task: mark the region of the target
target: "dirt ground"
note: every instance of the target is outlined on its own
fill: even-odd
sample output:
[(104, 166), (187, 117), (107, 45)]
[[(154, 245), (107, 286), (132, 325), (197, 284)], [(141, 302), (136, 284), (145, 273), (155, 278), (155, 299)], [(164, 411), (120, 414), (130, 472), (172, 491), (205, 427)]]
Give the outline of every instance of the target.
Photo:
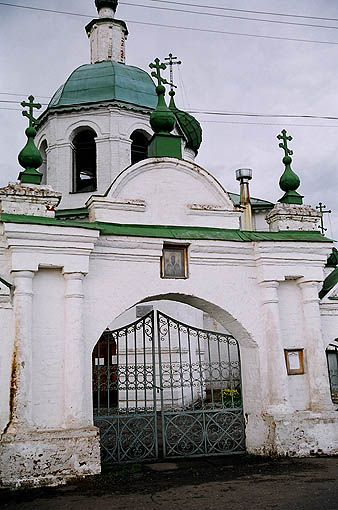
[(106, 470), (103, 474), (74, 482), (63, 487), (16, 491), (0, 490), (0, 507), (9, 510), (136, 510), (237, 510), (241, 509), (260, 510), (270, 509), (291, 510), (338, 510), (338, 457), (272, 460), (245, 456), (194, 459), (152, 464), (116, 466)]

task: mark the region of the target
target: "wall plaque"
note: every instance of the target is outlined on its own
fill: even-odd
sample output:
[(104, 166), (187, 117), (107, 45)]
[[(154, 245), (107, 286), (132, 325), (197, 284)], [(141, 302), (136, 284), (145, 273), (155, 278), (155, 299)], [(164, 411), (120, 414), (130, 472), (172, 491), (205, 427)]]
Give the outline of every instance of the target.
[(304, 349), (284, 349), (285, 358), (287, 370), (288, 375), (293, 375), (304, 374)]

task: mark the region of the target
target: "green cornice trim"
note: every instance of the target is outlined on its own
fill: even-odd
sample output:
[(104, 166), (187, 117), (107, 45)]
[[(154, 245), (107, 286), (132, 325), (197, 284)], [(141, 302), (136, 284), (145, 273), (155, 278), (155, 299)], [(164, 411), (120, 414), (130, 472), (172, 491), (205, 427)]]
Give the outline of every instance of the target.
[(203, 227), (179, 226), (149, 225), (123, 224), (99, 222), (86, 222), (70, 220), (60, 220), (51, 218), (0, 213), (0, 222), (24, 224), (31, 224), (83, 228), (95, 230), (99, 230), (102, 235), (106, 235), (164, 238), (191, 240), (213, 240), (243, 242), (309, 242), (332, 243), (332, 240), (323, 236), (320, 232), (314, 231), (295, 231), (265, 232), (243, 231), (232, 229), (227, 229)]
[(88, 217), (88, 209), (85, 207), (81, 208), (67, 209), (60, 209), (55, 211), (55, 214), (56, 218), (62, 217), (80, 216), (87, 215)]
[(97, 111), (98, 108), (105, 109), (105, 110), (109, 107), (119, 108), (124, 109), (131, 111), (144, 113), (150, 115), (153, 109), (146, 107), (139, 106), (135, 104), (129, 103), (124, 103), (120, 101), (110, 100), (109, 101), (86, 103), (87, 104), (69, 105), (57, 106), (48, 108), (43, 112), (39, 118), (40, 126), (47, 121), (48, 117), (54, 114), (66, 113), (67, 114), (74, 112), (79, 112), (79, 111), (95, 109)]

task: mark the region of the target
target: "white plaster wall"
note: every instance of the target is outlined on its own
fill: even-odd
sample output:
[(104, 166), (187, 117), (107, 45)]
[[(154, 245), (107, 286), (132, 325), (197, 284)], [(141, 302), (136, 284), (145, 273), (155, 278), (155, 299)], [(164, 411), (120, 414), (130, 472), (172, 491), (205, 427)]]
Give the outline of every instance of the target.
[(12, 366), (12, 361), (14, 341), (13, 314), (11, 304), (7, 302), (1, 301), (1, 287), (0, 290), (0, 389), (1, 387), (0, 396), (0, 435), (2, 434), (9, 421), (9, 411), (11, 372)]
[[(9, 288), (0, 282), (0, 389), (0, 435), (8, 424), (9, 416), (10, 385), (11, 375), (14, 340), (14, 328), (12, 302)], [(10, 258), (8, 250), (6, 248), (7, 243), (3, 235), (3, 225), (0, 224), (0, 276), (7, 281), (11, 283), (10, 270)]]
[(132, 111), (115, 106), (104, 106), (77, 111), (52, 114), (40, 129), (36, 138), (38, 148), (45, 139), (48, 145), (47, 158), (47, 182), (56, 190), (61, 192), (63, 197), (59, 209), (84, 207), (85, 203), (92, 193), (72, 193), (73, 188), (72, 177), (72, 140), (77, 132), (87, 126), (96, 132), (98, 192), (103, 194), (123, 169), (131, 164), (131, 143), (130, 136), (137, 128), (153, 135), (149, 123), (149, 112), (145, 109), (141, 111)]
[(269, 231), (269, 226), (265, 218), (266, 214), (269, 210), (265, 210), (263, 211), (254, 211), (253, 214), (253, 226), (254, 230), (259, 231)]
[(321, 315), (323, 326), (323, 336), (324, 348), (326, 349), (328, 345), (338, 338), (338, 300), (329, 300), (327, 296), (321, 301)]
[(297, 375), (287, 375), (290, 400), (290, 405), (297, 410), (305, 410), (309, 408), (310, 402), (308, 374), (306, 363), (306, 339), (304, 336), (300, 289), (295, 280), (288, 280), (280, 283), (278, 293), (279, 295), (281, 328), (283, 339), (283, 345), (284, 349), (292, 349), (303, 348), (305, 353), (305, 373)]
[[(91, 364), (92, 349), (107, 325), (112, 319), (134, 304), (152, 296), (171, 293), (175, 299), (196, 306), (214, 316), (218, 322), (223, 323), (239, 342), (241, 347), (245, 412), (249, 420), (256, 424), (251, 429), (248, 440), (252, 446), (259, 445), (265, 435), (264, 426), (261, 422), (261, 412), (265, 402), (261, 390), (267, 387), (261, 372), (261, 354), (257, 347), (263, 335), (263, 325), (259, 320), (251, 321), (252, 316), (258, 318), (260, 305), (256, 282), (255, 269), (243, 261), (243, 257), (237, 253), (236, 262), (228, 244), (227, 255), (219, 256), (225, 262), (221, 270), (219, 261), (215, 265), (204, 250), (204, 264), (199, 263), (192, 254), (189, 279), (173, 281), (161, 279), (159, 275), (160, 259), (163, 241), (139, 239), (134, 247), (129, 244), (128, 250), (134, 262), (130, 263), (130, 255), (124, 257), (116, 253), (111, 258), (107, 256), (107, 247), (98, 247), (91, 260), (89, 273), (84, 282), (86, 298), (85, 326), (87, 353), (87, 374), (85, 380), (86, 391), (90, 396)], [(148, 257), (141, 250), (148, 245)], [(96, 321), (88, 320), (90, 316), (96, 316)], [(232, 248), (237, 252), (236, 248), (232, 243)], [(246, 314), (249, 308), (250, 317)], [(100, 303), (100, 295), (104, 297)], [(226, 261), (228, 255), (231, 261)], [(121, 239), (117, 242), (121, 246)], [(205, 264), (206, 258), (210, 262)], [(195, 296), (203, 300), (194, 299)]]
[(227, 332), (224, 327), (216, 321), (213, 317), (206, 313), (203, 313), (203, 329), (205, 329), (211, 331), (228, 334), (228, 330)]
[(56, 429), (62, 427), (64, 422), (64, 344), (65, 340), (64, 329), (64, 278), (59, 269), (41, 269), (34, 275), (33, 286), (33, 321), (32, 348), (33, 370), (32, 386), (33, 402), (33, 422), (43, 429)]
[(239, 217), (240, 213), (235, 210), (234, 205), (228, 194), (218, 182), (205, 170), (194, 163), (173, 158), (150, 158), (133, 165), (122, 172), (114, 182), (106, 196), (93, 195), (87, 203), (90, 221), (97, 221), (161, 225), (183, 225), (226, 228), (234, 229), (239, 228)]
[[(154, 311), (160, 311), (179, 321), (201, 329), (204, 327), (203, 318), (203, 312), (191, 306), (179, 302), (164, 300), (159, 301), (149, 302), (143, 304), (143, 306), (152, 306)], [(111, 330), (119, 329), (137, 320), (136, 313), (136, 306), (135, 306), (124, 312), (110, 323), (109, 328)]]
[[(36, 225), (5, 224), (5, 236), (11, 247), (11, 267), (16, 270), (35, 270), (42, 265), (46, 268), (36, 275), (34, 283), (34, 357), (39, 360), (49, 360), (50, 348), (61, 344), (64, 310), (61, 303), (64, 295), (62, 276), (57, 268), (64, 268), (67, 273), (89, 273), (84, 277), (83, 343), (85, 368), (76, 383), (82, 389), (85, 402), (84, 419), (85, 423), (92, 422), (91, 376), (92, 350), (104, 330), (113, 320), (135, 304), (147, 301), (172, 300), (193, 306), (208, 314), (238, 340), (240, 346), (243, 382), (244, 409), (247, 428), (247, 441), (250, 451), (262, 452), (262, 446), (268, 443), (271, 431), (265, 418), (270, 400), (269, 375), (267, 371), (270, 350), (262, 313), (262, 298), (259, 283), (266, 280), (282, 281), (286, 278), (305, 278), (312, 281), (322, 277), (322, 270), (331, 246), (321, 243), (280, 242), (242, 243), (219, 241), (189, 241), (189, 278), (184, 280), (161, 279), (160, 274), (160, 262), (164, 239), (115, 236), (102, 236), (97, 240), (97, 233), (86, 229)], [(62, 418), (61, 390), (57, 387), (61, 377), (60, 367), (51, 362), (48, 375), (43, 365), (36, 367), (37, 375), (34, 391), (34, 418), (44, 428), (56, 427)], [(286, 316), (296, 307), (298, 297), (292, 281), (280, 286), (280, 312)], [(300, 412), (306, 406), (298, 397), (299, 388), (292, 388), (294, 408)], [(50, 401), (47, 392), (39, 388), (47, 382), (53, 389), (57, 402)], [(58, 346), (52, 354), (59, 364), (62, 357)], [(300, 326), (293, 316), (290, 327), (296, 330)], [(46, 306), (49, 299), (54, 306)], [(303, 320), (302, 327), (310, 327)], [(49, 407), (53, 411), (47, 416)], [(59, 290), (50, 290), (52, 286)]]
[[(267, 405), (269, 394), (269, 388), (266, 370), (266, 356), (269, 352), (269, 345), (265, 346), (264, 334), (264, 325), (261, 319), (260, 293), (257, 283), (257, 274), (252, 259), (254, 246), (233, 243), (191, 242), (190, 275), (189, 280), (164, 280), (160, 278), (160, 258), (162, 251), (162, 240), (138, 239), (133, 242), (127, 238), (120, 238), (114, 241), (103, 236), (95, 249), (90, 261), (90, 271), (85, 280), (86, 298), (86, 322), (85, 326), (88, 366), (87, 391), (90, 392), (89, 382), (91, 352), (103, 331), (112, 319), (134, 304), (152, 296), (161, 295), (164, 300), (167, 294), (172, 294), (177, 300), (198, 306), (211, 315), (229, 331), (239, 341), (241, 348), (244, 398), (247, 411), (259, 414), (259, 409)], [(304, 273), (304, 258), (305, 254), (303, 249), (303, 259), (298, 264), (282, 266), (280, 258), (275, 261), (278, 265), (274, 267), (268, 263), (270, 278), (273, 270), (278, 279), (287, 275)], [(307, 397), (296, 388), (294, 402), (296, 408), (305, 409)], [(288, 300), (288, 289), (286, 285), (285, 297), (282, 290), (283, 307)], [(288, 250), (295, 252), (296, 244), (299, 249), (299, 243), (294, 243), (292, 247), (287, 245)], [(89, 320), (94, 314), (96, 321)], [(214, 256), (218, 246), (217, 258)]]

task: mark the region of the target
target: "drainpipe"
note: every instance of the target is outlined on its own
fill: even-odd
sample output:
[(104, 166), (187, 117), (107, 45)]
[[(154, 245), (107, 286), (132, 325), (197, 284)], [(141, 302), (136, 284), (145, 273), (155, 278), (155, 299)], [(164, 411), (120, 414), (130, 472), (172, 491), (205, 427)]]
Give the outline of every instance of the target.
[(242, 209), (241, 224), (241, 230), (249, 231), (253, 231), (252, 215), (252, 211), (250, 199), (249, 186), (249, 182), (252, 178), (252, 170), (248, 168), (244, 168), (236, 170), (236, 180), (240, 181), (240, 204)]

